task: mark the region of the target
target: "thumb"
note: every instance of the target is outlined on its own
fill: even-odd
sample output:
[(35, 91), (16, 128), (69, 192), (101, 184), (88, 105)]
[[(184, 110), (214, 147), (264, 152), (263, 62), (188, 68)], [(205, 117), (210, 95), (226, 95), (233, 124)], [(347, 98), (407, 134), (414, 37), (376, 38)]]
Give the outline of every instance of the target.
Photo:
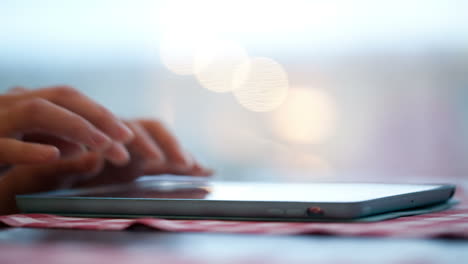
[(9, 170), (0, 180), (0, 213), (12, 213), (17, 211), (15, 200), (15, 195), (40, 192), (69, 187), (73, 184), (81, 179), (98, 172), (102, 167), (102, 159), (97, 153), (87, 153), (75, 159), (61, 160), (53, 163), (42, 165), (29, 165), (17, 166)]
[(90, 174), (96, 173), (100, 170), (102, 161), (98, 155), (94, 153), (87, 153), (75, 159), (61, 160), (50, 164), (40, 165), (26, 165), (13, 167), (3, 176), (0, 183), (8, 184), (15, 194), (22, 194), (47, 191), (55, 189), (70, 187), (77, 179), (89, 177)]

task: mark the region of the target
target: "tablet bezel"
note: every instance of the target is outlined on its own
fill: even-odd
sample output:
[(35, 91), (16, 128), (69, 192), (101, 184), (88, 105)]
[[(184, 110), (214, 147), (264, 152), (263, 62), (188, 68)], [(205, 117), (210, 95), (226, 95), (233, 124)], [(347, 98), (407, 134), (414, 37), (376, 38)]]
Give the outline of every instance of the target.
[[(22, 213), (43, 213), (80, 216), (118, 217), (141, 217), (146, 216), (166, 218), (199, 219), (229, 219), (258, 220), (262, 219), (291, 220), (350, 220), (395, 211), (428, 206), (445, 202), (453, 196), (456, 186), (449, 184), (416, 184), (420, 186), (434, 185), (433, 189), (355, 202), (310, 202), (298, 201), (294, 202), (274, 201), (230, 201), (190, 199), (142, 198), (87, 197), (73, 196), (69, 197), (64, 195), (89, 191), (90, 189), (56, 191), (52, 192), (17, 196), (17, 204)], [(178, 182), (183, 185), (192, 186), (193, 182)], [(90, 190), (98, 190), (105, 191), (107, 187), (98, 187)], [(202, 185), (206, 183), (196, 181), (195, 184)], [(345, 183), (351, 185), (360, 183)], [(286, 185), (289, 183), (277, 183)]]

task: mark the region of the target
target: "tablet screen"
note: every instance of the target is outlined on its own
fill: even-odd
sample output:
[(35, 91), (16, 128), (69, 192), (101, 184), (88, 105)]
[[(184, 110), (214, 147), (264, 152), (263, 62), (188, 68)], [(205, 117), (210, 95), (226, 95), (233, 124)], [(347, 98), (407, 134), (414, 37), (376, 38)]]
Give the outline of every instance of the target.
[(51, 193), (47, 196), (103, 197), (118, 198), (142, 198), (165, 199), (195, 199), (229, 201), (272, 201), (295, 202), (354, 202), (380, 198), (408, 193), (425, 191), (440, 187), (440, 185), (385, 184), (369, 183), (303, 183), (299, 184), (291, 183), (274, 183), (228, 182), (184, 181), (149, 180), (125, 185), (105, 187), (76, 191), (70, 191)]

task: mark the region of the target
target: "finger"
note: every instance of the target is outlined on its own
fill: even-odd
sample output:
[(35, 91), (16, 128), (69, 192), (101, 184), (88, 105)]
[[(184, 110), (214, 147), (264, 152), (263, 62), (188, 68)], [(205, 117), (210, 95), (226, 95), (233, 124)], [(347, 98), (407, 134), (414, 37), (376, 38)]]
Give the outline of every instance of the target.
[(48, 145), (39, 144), (33, 143), (28, 143), (13, 139), (5, 138), (0, 138), (0, 163), (13, 164), (28, 164), (49, 162), (57, 160), (60, 156), (59, 151), (56, 147)]
[(104, 152), (104, 156), (112, 163), (117, 166), (121, 167), (122, 166), (127, 165), (130, 160), (130, 155), (124, 145), (120, 143), (115, 142)]
[(40, 132), (60, 137), (89, 147), (96, 150), (104, 149), (110, 146), (111, 140), (86, 120), (76, 114), (45, 100), (38, 98), (19, 103), (13, 107), (5, 111), (0, 112), (0, 120), (4, 120), (0, 125), (0, 135), (12, 136), (16, 133)]
[(62, 160), (44, 165), (30, 165), (16, 166), (11, 169), (1, 178), (0, 191), (2, 199), (0, 199), (0, 215), (14, 213), (18, 211), (15, 200), (15, 195), (42, 192), (60, 188), (68, 188), (73, 186), (77, 182), (91, 174), (97, 174), (102, 168), (102, 162), (95, 153), (88, 153), (75, 160)]
[[(144, 175), (169, 174), (184, 175), (196, 176), (200, 176), (207, 177), (213, 175), (214, 171), (201, 165), (201, 164), (196, 161), (193, 161), (193, 165), (189, 168), (185, 168), (181, 169), (172, 165), (167, 163), (162, 166), (156, 166), (153, 164), (147, 164), (144, 168)], [(186, 154), (190, 156), (192, 155)]]
[(193, 165), (193, 161), (191, 157), (185, 153), (176, 139), (160, 122), (151, 120), (140, 120), (139, 122), (146, 130), (149, 134), (158, 144), (162, 150), (168, 162), (178, 170), (181, 171), (190, 169)]
[(185, 155), (189, 155), (192, 159), (194, 161), (193, 165), (191, 169), (187, 174), (187, 175), (198, 176), (211, 176), (214, 172), (215, 171), (211, 169), (201, 165), (197, 160), (196, 161), (192, 154), (188, 153)]
[(203, 166), (197, 162), (196, 161), (194, 165), (192, 168), (187, 174), (187, 175), (196, 176), (200, 176), (205, 177), (212, 176), (214, 172), (214, 170), (207, 168)]
[(86, 148), (82, 145), (51, 135), (36, 133), (31, 134), (26, 134), (22, 139), (23, 141), (43, 144), (50, 145), (57, 147), (60, 151), (60, 156), (63, 158), (70, 158), (78, 156), (83, 154), (86, 152)]
[(67, 109), (81, 116), (112, 138), (117, 141), (128, 142), (133, 136), (131, 130), (120, 120), (108, 110), (95, 102), (75, 89), (65, 86), (60, 86), (56, 87), (39, 89), (30, 92), (24, 95), (31, 97), (41, 97)]
[(15, 183), (14, 187), (16, 194), (39, 192), (60, 188), (68, 188), (80, 180), (88, 178), (92, 175), (97, 174), (102, 168), (103, 164), (98, 154), (90, 152), (76, 159), (60, 160), (50, 164), (19, 166), (15, 167), (8, 172), (5, 178), (12, 178)]
[(20, 100), (20, 96), (19, 95), (23, 93), (28, 91), (26, 88), (18, 86), (10, 88), (6, 93), (0, 95), (0, 107), (2, 108), (6, 108), (16, 103)]
[(134, 121), (132, 122), (128, 121), (130, 122), (126, 122), (127, 126), (132, 130), (135, 136), (131, 143), (127, 146), (131, 153), (145, 162), (143, 163), (150, 163), (156, 165), (162, 164), (165, 160), (164, 154), (158, 145), (154, 140), (139, 123)]

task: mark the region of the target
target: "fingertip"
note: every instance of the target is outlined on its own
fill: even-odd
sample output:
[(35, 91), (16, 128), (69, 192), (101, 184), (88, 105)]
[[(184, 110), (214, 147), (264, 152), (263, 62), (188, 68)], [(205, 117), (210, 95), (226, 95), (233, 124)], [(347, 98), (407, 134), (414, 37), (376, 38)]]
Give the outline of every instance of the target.
[(86, 148), (82, 145), (70, 145), (67, 147), (60, 147), (60, 157), (63, 158), (67, 158), (69, 159), (78, 157), (86, 153), (87, 152)]
[(194, 176), (211, 177), (215, 172), (214, 170), (206, 168), (200, 168), (196, 173)]
[(53, 146), (42, 146), (42, 150), (40, 155), (37, 156), (43, 161), (56, 161), (60, 159), (60, 151), (57, 147)]
[(204, 167), (197, 162), (195, 162), (195, 163), (188, 174), (194, 176), (208, 177), (213, 175), (214, 174), (214, 170)]
[(204, 176), (213, 176), (215, 174), (215, 170), (207, 168), (204, 168)]
[(105, 155), (106, 159), (116, 166), (121, 167), (127, 165), (130, 161), (130, 155), (128, 151), (125, 147), (125, 146), (119, 143), (113, 143), (110, 148), (105, 151)]
[(60, 159), (60, 151), (57, 147), (48, 145), (40, 144), (35, 143), (37, 144), (27, 144), (29, 145), (26, 151), (28, 151), (25, 155), (25, 156), (27, 160), (25, 163), (32, 163), (51, 162), (56, 161)]
[(89, 147), (95, 150), (103, 150), (107, 149), (111, 147), (112, 141), (109, 137), (102, 133), (98, 131), (97, 131), (95, 132), (94, 132), (91, 138), (91, 144)]
[(127, 143), (134, 139), (135, 135), (134, 133), (125, 123), (121, 122), (120, 122), (118, 130), (118, 134), (117, 137), (119, 137), (115, 140), (118, 140), (124, 143)]
[(135, 136), (134, 132), (132, 130), (129, 126), (125, 121), (118, 120), (114, 120), (112, 126), (112, 128), (109, 127), (108, 131), (108, 135), (114, 140), (123, 143), (128, 143), (133, 140)]

